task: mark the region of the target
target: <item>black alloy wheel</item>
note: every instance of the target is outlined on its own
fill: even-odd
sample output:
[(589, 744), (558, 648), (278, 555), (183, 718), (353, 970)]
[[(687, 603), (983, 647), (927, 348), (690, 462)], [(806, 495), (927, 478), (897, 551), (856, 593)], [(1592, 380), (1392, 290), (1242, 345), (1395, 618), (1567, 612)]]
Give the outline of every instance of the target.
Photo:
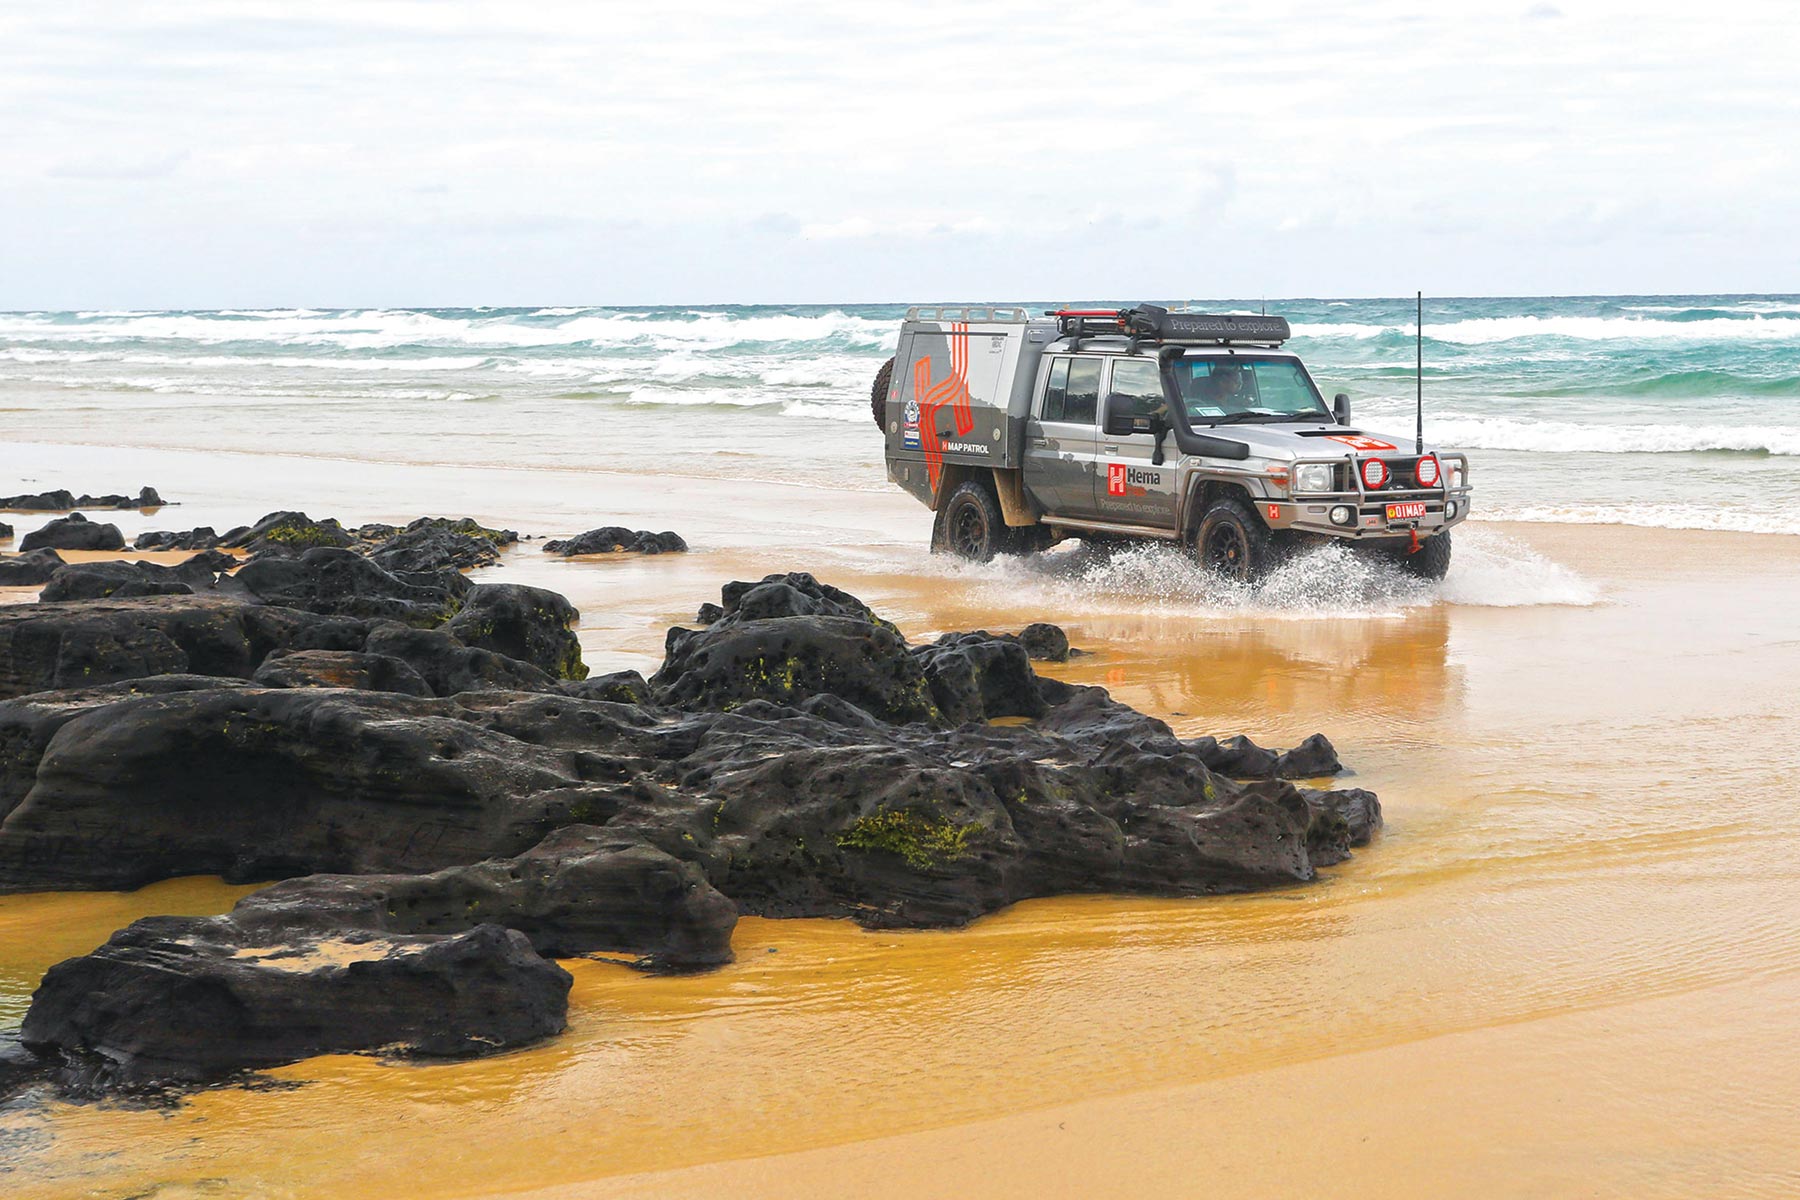
[(933, 540), (933, 549), (976, 562), (985, 562), (1008, 549), (1009, 534), (996, 498), (988, 488), (976, 481), (966, 481), (955, 489), (939, 513)]
[(1222, 497), (1213, 501), (1205, 511), (1195, 537), (1194, 548), (1201, 567), (1233, 582), (1250, 583), (1262, 577), (1274, 560), (1274, 538), (1266, 525), (1237, 498)]

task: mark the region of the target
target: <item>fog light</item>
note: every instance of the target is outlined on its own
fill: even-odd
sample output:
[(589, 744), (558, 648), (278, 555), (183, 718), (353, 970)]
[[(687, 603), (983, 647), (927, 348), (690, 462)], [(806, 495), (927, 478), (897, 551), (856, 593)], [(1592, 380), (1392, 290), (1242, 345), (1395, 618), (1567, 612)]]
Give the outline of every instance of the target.
[(1458, 502), (1454, 500), (1449, 500), (1446, 505), (1446, 516), (1447, 520), (1455, 520), (1460, 510)]
[(1332, 506), (1328, 515), (1331, 523), (1342, 526), (1348, 526), (1354, 523), (1355, 514), (1353, 509), (1346, 505)]

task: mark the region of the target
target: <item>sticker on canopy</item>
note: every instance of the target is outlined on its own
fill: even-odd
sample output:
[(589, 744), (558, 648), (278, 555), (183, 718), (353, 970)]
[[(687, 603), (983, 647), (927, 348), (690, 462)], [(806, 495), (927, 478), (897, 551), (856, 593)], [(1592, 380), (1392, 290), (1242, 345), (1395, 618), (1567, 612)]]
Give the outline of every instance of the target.
[(1349, 446), (1354, 449), (1366, 451), (1391, 451), (1397, 449), (1395, 445), (1373, 438), (1357, 435), (1331, 435), (1327, 440), (1333, 440)]
[(920, 407), (917, 399), (909, 399), (904, 407), (903, 448), (918, 449), (921, 443), (920, 428)]

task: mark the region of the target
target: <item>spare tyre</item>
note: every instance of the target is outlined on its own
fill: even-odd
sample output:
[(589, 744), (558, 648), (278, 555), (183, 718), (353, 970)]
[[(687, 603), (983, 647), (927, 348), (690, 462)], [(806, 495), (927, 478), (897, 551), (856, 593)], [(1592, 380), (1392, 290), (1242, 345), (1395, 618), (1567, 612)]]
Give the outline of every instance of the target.
[(895, 363), (895, 359), (890, 357), (877, 372), (871, 391), (871, 409), (873, 418), (879, 429), (886, 430), (886, 413), (885, 404), (890, 387)]

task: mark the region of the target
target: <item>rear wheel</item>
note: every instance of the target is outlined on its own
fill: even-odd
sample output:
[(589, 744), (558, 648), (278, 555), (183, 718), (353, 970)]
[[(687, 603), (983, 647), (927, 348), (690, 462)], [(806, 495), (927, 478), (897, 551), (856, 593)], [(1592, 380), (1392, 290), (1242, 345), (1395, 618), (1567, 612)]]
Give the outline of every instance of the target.
[(934, 552), (952, 554), (975, 562), (984, 562), (1010, 550), (1012, 539), (997, 500), (989, 488), (971, 479), (959, 485), (940, 509), (934, 526), (932, 548)]
[(879, 428), (886, 429), (886, 401), (890, 390), (895, 361), (893, 357), (885, 362), (876, 375), (871, 392), (871, 408), (873, 419)]
[(1452, 552), (1451, 533), (1445, 531), (1421, 542), (1417, 551), (1409, 553), (1402, 552), (1398, 560), (1405, 571), (1418, 577), (1435, 581), (1444, 579), (1450, 566)]
[(1194, 539), (1194, 550), (1201, 566), (1233, 582), (1250, 583), (1261, 577), (1275, 561), (1275, 543), (1271, 531), (1242, 501), (1231, 497), (1222, 497), (1213, 501), (1205, 511)]

